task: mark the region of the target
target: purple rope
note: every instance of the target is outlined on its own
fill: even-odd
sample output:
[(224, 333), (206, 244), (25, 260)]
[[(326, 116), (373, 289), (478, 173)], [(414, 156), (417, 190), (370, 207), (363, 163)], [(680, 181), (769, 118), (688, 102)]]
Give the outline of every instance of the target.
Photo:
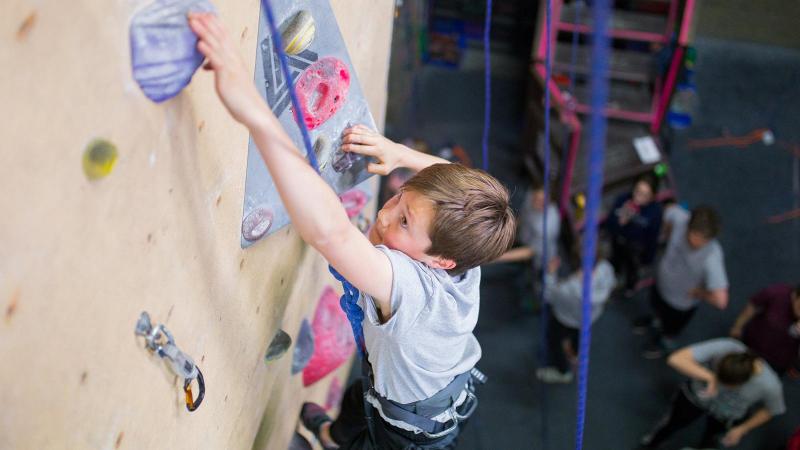
[(581, 332), (578, 361), (579, 367), (576, 435), (575, 446), (576, 450), (582, 450), (583, 445), (589, 365), (589, 355), (591, 339), (592, 280), (597, 240), (597, 221), (601, 199), (601, 192), (603, 181), (603, 164), (607, 122), (603, 114), (607, 102), (609, 85), (607, 78), (609, 54), (609, 39), (607, 31), (610, 14), (609, 0), (595, 0), (593, 4), (595, 33), (592, 45), (591, 88), (590, 149), (588, 165), (589, 178), (586, 212), (586, 224), (584, 234), (582, 253), (582, 264), (583, 276)]
[(319, 166), (316, 157), (306, 125), (304, 115), (297, 96), (293, 80), (288, 65), (288, 59), (284, 50), (281, 36), (277, 27), (273, 11), (269, 0), (262, 0), (263, 9), (266, 13), (272, 39), (275, 50), (278, 54), (281, 67), (291, 99), (296, 119), (299, 128), (301, 132), (307, 155), (309, 162), (315, 171), (319, 173)]
[[(542, 366), (546, 366), (549, 360), (547, 341), (549, 313), (549, 306), (545, 297), (546, 285), (547, 281), (546, 277), (549, 263), (547, 241), (547, 233), (550, 187), (550, 115), (551, 101), (549, 87), (549, 81), (552, 76), (551, 51), (552, 0), (546, 0), (545, 43), (545, 72), (544, 93), (545, 97), (544, 116), (544, 156), (543, 185), (545, 204), (542, 219), (543, 223), (541, 265), (541, 292), (540, 339), (541, 346), (540, 353)], [(549, 448), (549, 438), (547, 416), (548, 407), (547, 390), (544, 383), (540, 383), (540, 395), (542, 404), (541, 425), (542, 450)]]
[(486, 0), (486, 9), (483, 41), (484, 49), (485, 71), (484, 83), (485, 81), (485, 97), (484, 124), (482, 140), (482, 167), (485, 172), (489, 170), (488, 150), (489, 144), (489, 137), (491, 118), (491, 63), (490, 40), (492, 9), (492, 0)]

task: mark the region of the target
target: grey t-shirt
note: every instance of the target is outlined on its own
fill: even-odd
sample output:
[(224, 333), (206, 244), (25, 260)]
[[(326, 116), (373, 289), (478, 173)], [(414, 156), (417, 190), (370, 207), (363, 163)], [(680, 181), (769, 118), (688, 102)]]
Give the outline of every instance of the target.
[(710, 290), (728, 288), (728, 281), (725, 269), (723, 251), (717, 240), (713, 239), (705, 245), (699, 249), (692, 249), (687, 240), (687, 233), (689, 218), (689, 213), (681, 207), (673, 206), (664, 212), (664, 221), (672, 226), (664, 255), (658, 265), (657, 274), (657, 289), (666, 302), (674, 308), (680, 310), (688, 310), (696, 306), (700, 301), (689, 296), (691, 290), (700, 287)]
[(391, 264), (393, 275), (391, 294), (392, 316), (382, 325), (372, 297), (362, 293), (359, 303), (365, 310), (363, 325), (365, 342), (373, 370), (375, 390), (384, 397), (403, 404), (426, 399), (448, 385), (456, 376), (473, 368), (481, 356), (481, 348), (473, 333), (478, 318), (479, 300), (480, 268), (474, 268), (457, 277), (452, 277), (444, 270), (434, 269), (399, 252), (381, 245), (376, 247), (386, 254)]
[[(530, 193), (526, 198), (525, 205), (521, 212), (521, 218), (519, 230), (519, 240), (527, 246), (533, 249), (535, 253), (534, 259), (539, 265), (541, 260), (542, 242), (544, 232), (543, 221), (544, 212), (535, 210), (531, 206)], [(560, 231), (560, 215), (558, 209), (554, 203), (547, 204), (547, 244), (548, 260), (558, 255), (557, 243)]]
[[(552, 312), (559, 322), (566, 326), (573, 328), (580, 328), (582, 313), (582, 272), (577, 272), (562, 280), (557, 280), (553, 274), (546, 274), (546, 286), (545, 297), (552, 306)], [(593, 323), (600, 316), (609, 297), (614, 288), (615, 282), (614, 269), (607, 260), (600, 260), (594, 270), (592, 280), (592, 304), (591, 319)]]
[[(774, 416), (779, 415), (785, 412), (785, 406), (781, 381), (765, 360), (758, 358), (761, 368), (760, 372), (754, 375), (744, 384), (735, 388), (730, 388), (718, 384), (718, 394), (712, 398), (703, 397), (702, 393), (706, 384), (698, 380), (692, 380), (690, 385), (692, 400), (699, 406), (707, 409), (712, 416), (723, 421), (731, 421), (744, 418), (752, 407), (763, 406)], [(689, 346), (693, 357), (696, 361), (713, 371), (719, 360), (727, 354), (744, 352), (748, 348), (742, 343), (732, 338), (717, 338)]]

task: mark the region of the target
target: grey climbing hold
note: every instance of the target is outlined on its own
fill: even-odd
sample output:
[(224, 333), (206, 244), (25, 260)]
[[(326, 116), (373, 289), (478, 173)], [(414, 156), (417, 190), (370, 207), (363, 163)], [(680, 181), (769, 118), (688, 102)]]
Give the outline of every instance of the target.
[(133, 76), (146, 96), (154, 102), (162, 102), (178, 94), (190, 81), (197, 68), (202, 64), (204, 57), (197, 49), (197, 38), (188, 25), (187, 16), (188, 12), (215, 12), (213, 5), (208, 0), (156, 0), (135, 14), (130, 25), (130, 41)]
[(291, 337), (283, 330), (279, 329), (275, 334), (269, 346), (265, 355), (265, 361), (269, 362), (277, 359), (284, 355), (292, 343)]
[(302, 372), (303, 370), (308, 364), (314, 352), (314, 334), (311, 325), (307, 319), (304, 319), (301, 325), (299, 333), (295, 343), (295, 347), (293, 353), (293, 358), (291, 371), (292, 375)]
[(324, 136), (319, 136), (314, 143), (314, 149), (317, 159), (319, 166), (320, 173), (327, 167), (332, 153), (332, 146), (330, 141)]
[(280, 34), (284, 45), (284, 49), (287, 54), (294, 55), (298, 54), (305, 50), (312, 42), (315, 36), (316, 26), (312, 16), (307, 10), (301, 10), (293, 16), (281, 26)]
[(266, 206), (259, 206), (250, 212), (243, 221), (242, 226), (242, 234), (245, 239), (249, 241), (255, 241), (263, 237), (270, 228), (273, 220), (273, 214), (270, 208)]
[(312, 450), (312, 447), (308, 440), (297, 432), (293, 435), (288, 447), (288, 450)]

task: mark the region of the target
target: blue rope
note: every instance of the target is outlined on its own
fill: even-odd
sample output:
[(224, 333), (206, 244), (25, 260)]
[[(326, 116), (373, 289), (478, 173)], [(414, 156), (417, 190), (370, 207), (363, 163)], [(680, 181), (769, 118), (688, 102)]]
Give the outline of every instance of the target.
[(281, 67), (291, 99), (298, 126), (301, 132), (308, 159), (312, 167), (319, 173), (319, 167), (306, 124), (304, 115), (297, 96), (294, 83), (288, 65), (288, 59), (284, 50), (281, 36), (277, 27), (273, 11), (269, 0), (262, 0), (263, 8), (266, 12), (273, 44), (278, 55)]
[(356, 345), (360, 358), (364, 358), (365, 348), (365, 344), (362, 325), (361, 325), (364, 318), (364, 314), (363, 310), (357, 303), (360, 294), (358, 290), (331, 266), (329, 266), (329, 270), (334, 277), (343, 284), (343, 294), (340, 299), (340, 306), (347, 316), (352, 328)]
[[(547, 233), (550, 187), (550, 115), (551, 101), (549, 87), (549, 82), (552, 76), (551, 55), (552, 0), (546, 0), (545, 45), (545, 80), (544, 84), (545, 100), (544, 123), (544, 158), (543, 185), (545, 204), (542, 219), (543, 223), (541, 265), (541, 287), (540, 346), (541, 366), (547, 366), (549, 359), (547, 341), (549, 313), (549, 306), (545, 297), (547, 279), (546, 278), (549, 262), (547, 240)], [(540, 382), (540, 394), (542, 406), (541, 421), (541, 437), (543, 450), (549, 448), (547, 389), (544, 384)]]
[(601, 199), (601, 192), (603, 180), (603, 162), (607, 123), (603, 114), (608, 96), (608, 83), (607, 79), (609, 54), (608, 22), (610, 18), (609, 0), (595, 0), (593, 4), (595, 33), (592, 45), (591, 88), (590, 149), (588, 167), (589, 179), (586, 212), (586, 224), (583, 241), (582, 256), (583, 279), (581, 333), (579, 349), (579, 366), (576, 433), (575, 446), (576, 450), (582, 450), (583, 446), (589, 364), (589, 355), (591, 339), (592, 280), (597, 240), (597, 221)]
[[(283, 48), (281, 37), (277, 28), (273, 12), (269, 0), (262, 0), (263, 7), (266, 12), (275, 49), (278, 54), (284, 76), (289, 91), (299, 127), (304, 141), (309, 162), (314, 169), (319, 172), (318, 163), (313, 149), (303, 113), (300, 107), (295, 88), (288, 66), (288, 59)], [(340, 299), (340, 306), (346, 314), (353, 330), (354, 337), (359, 356), (363, 358), (365, 351), (365, 345), (362, 324), (364, 313), (357, 303), (360, 292), (332, 267), (328, 266), (330, 271), (336, 279), (342, 283), (344, 293)]]
[(488, 171), (489, 167), (488, 152), (491, 117), (491, 63), (490, 40), (492, 9), (492, 0), (486, 0), (486, 9), (484, 30), (483, 39), (485, 67), (485, 75), (484, 79), (485, 85), (485, 97), (484, 120), (484, 124), (482, 140), (482, 167), (484, 171)]

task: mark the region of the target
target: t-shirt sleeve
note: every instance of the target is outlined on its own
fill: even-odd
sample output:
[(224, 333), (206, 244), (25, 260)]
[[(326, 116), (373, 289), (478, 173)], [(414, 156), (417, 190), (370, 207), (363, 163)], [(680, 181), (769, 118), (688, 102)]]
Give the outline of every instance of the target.
[(685, 209), (678, 205), (674, 205), (669, 207), (664, 211), (663, 216), (663, 222), (670, 225), (674, 227), (677, 224), (683, 221), (689, 221), (689, 212), (685, 210)]
[(746, 350), (746, 346), (740, 342), (736, 340), (728, 338), (718, 338), (702, 342), (689, 346), (693, 359), (697, 362), (705, 365), (729, 353), (736, 352), (742, 352)]
[(763, 289), (751, 297), (749, 301), (752, 305), (761, 308), (765, 308), (778, 296), (779, 292), (780, 286), (773, 286), (775, 285)]
[(770, 381), (770, 385), (766, 387), (765, 397), (763, 401), (764, 407), (769, 411), (772, 416), (776, 416), (784, 413), (786, 409), (782, 388), (779, 379), (775, 378)]
[(387, 333), (400, 334), (411, 327), (425, 308), (425, 301), (428, 296), (427, 289), (431, 286), (430, 275), (416, 262), (401, 252), (391, 250), (384, 246), (377, 246), (388, 258), (392, 267), (392, 281), (390, 301), (392, 312), (390, 319), (381, 325), (378, 311), (371, 297), (365, 296), (364, 306), (365, 310), (365, 318), (378, 328)]
[(712, 253), (710, 254), (705, 263), (705, 283), (706, 289), (711, 290), (723, 289), (728, 288), (728, 281), (724, 263), (724, 257), (722, 249), (715, 243), (717, 245)]

